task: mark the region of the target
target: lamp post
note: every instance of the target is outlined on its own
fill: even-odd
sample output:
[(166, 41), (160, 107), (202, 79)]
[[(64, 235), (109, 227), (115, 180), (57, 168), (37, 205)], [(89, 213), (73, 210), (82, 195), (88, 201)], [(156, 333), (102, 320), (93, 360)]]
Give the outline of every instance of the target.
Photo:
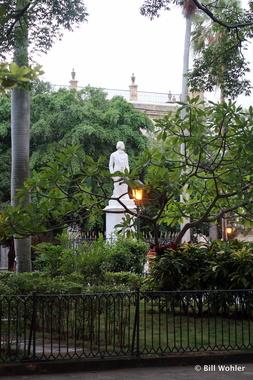
[[(136, 205), (137, 215), (136, 213), (137, 221), (136, 219), (137, 231), (137, 236), (140, 232), (140, 217), (139, 219), (141, 209), (141, 205), (143, 200), (144, 190), (145, 190), (144, 185), (140, 180), (135, 180), (134, 183), (134, 187), (133, 185), (131, 189), (133, 197)], [(153, 229), (155, 244), (158, 248), (159, 244), (157, 222), (156, 218), (149, 218), (149, 219), (143, 215), (143, 219), (144, 219), (148, 220), (153, 223)]]
[(229, 240), (233, 231), (232, 225), (230, 224), (228, 224), (226, 228), (226, 232), (228, 239)]
[(134, 198), (136, 206), (137, 212), (137, 234), (141, 233), (140, 232), (140, 221), (139, 217), (141, 209), (141, 203), (143, 199), (143, 188), (142, 190), (143, 183), (139, 180), (134, 181), (136, 182), (137, 186), (132, 189), (132, 194)]

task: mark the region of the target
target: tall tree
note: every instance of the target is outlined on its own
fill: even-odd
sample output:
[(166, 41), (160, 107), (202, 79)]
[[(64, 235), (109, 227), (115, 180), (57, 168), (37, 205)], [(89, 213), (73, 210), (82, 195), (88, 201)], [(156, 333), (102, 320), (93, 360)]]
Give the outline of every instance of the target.
[[(12, 91), (11, 96), (11, 134), (12, 156), (11, 187), (11, 203), (13, 207), (17, 207), (19, 202), (16, 198), (15, 200), (16, 191), (22, 187), (25, 179), (29, 177), (29, 149), (30, 109), (30, 95), (27, 89), (15, 87)], [(14, 25), (14, 39), (15, 43), (14, 48), (14, 62), (18, 64), (18, 66), (28, 66), (28, 31), (26, 23), (22, 23), (21, 19)], [(31, 271), (31, 236), (24, 239), (15, 238), (16, 265), (17, 273), (28, 271)], [(20, 0), (16, 2), (16, 12), (19, 13), (27, 3), (28, 1)], [(30, 203), (30, 198), (29, 195), (23, 199), (23, 206)]]
[[(252, 130), (253, 108), (246, 111), (232, 103), (210, 104), (205, 107), (194, 98), (186, 106), (186, 116), (181, 119), (181, 108), (157, 122), (158, 139), (164, 142), (163, 148), (145, 149), (135, 161), (135, 165), (129, 173), (121, 173), (122, 178), (131, 186), (135, 184), (136, 175), (145, 171), (144, 182), (145, 202), (155, 203), (160, 206), (153, 210), (153, 214), (147, 213), (146, 203), (140, 211), (139, 218), (149, 221), (155, 227), (161, 223), (166, 223), (169, 228), (181, 221), (184, 214), (190, 221), (179, 234), (177, 241), (181, 239), (187, 229), (212, 222), (231, 212), (241, 224), (249, 223), (253, 225), (253, 183), (252, 168), (253, 162), (252, 149), (253, 139)], [(14, 228), (24, 235), (43, 231), (49, 225), (54, 228), (66, 225), (66, 215), (71, 220), (75, 221), (101, 214), (106, 200), (110, 199), (106, 186), (111, 180), (107, 161), (101, 157), (96, 161), (85, 155), (75, 147), (69, 147), (64, 151), (59, 153), (55, 161), (34, 174), (33, 178), (28, 180), (20, 193), (21, 198), (31, 192), (35, 201), (30, 209), (10, 210), (3, 211), (0, 220), (0, 231), (2, 235), (12, 234)], [(185, 184), (188, 184), (187, 190), (191, 195), (188, 203), (181, 203), (180, 195)], [(186, 146), (186, 156), (182, 157), (178, 148), (184, 142)], [(90, 185), (91, 177), (100, 192), (95, 193)], [(190, 136), (186, 136), (182, 133), (188, 127), (191, 132)], [(136, 216), (135, 212), (126, 208), (127, 214)], [(129, 226), (130, 218), (126, 217), (126, 227)]]
[[(36, 89), (43, 92), (36, 95), (31, 95), (30, 168), (37, 170), (55, 160), (56, 153), (68, 146), (78, 145), (85, 156), (89, 155), (96, 161), (100, 156), (109, 158), (111, 152), (115, 150), (116, 142), (123, 139), (125, 143), (131, 167), (133, 167), (135, 159), (139, 152), (147, 148), (149, 140), (145, 132), (153, 130), (153, 124), (149, 118), (121, 97), (115, 97), (110, 100), (106, 99), (106, 93), (99, 89), (88, 86), (80, 91), (61, 89), (56, 92), (43, 93), (49, 87), (41, 85), (36, 85)], [(1, 199), (1, 189), (3, 188), (5, 199), (9, 199), (6, 194), (6, 187), (9, 180), (7, 175), (10, 171), (9, 162), (10, 137), (9, 118), (10, 100), (6, 97), (0, 100), (0, 133), (4, 139), (0, 146), (3, 150), (0, 154), (0, 162), (5, 163), (5, 182), (0, 182), (0, 201)], [(103, 219), (98, 216), (92, 221), (83, 223), (82, 227), (86, 230), (98, 228), (103, 229)], [(112, 193), (113, 183), (110, 179), (107, 185), (107, 192)], [(98, 190), (93, 182), (94, 191)]]
[[(203, 51), (203, 59), (196, 59), (194, 69), (189, 76), (189, 82), (193, 90), (200, 91), (200, 90), (213, 91), (216, 84), (216, 79), (221, 73), (224, 63), (227, 67), (226, 72), (222, 74), (224, 81), (224, 89), (231, 98), (235, 98), (242, 93), (249, 95), (251, 91), (250, 81), (244, 78), (249, 69), (247, 60), (243, 52), (247, 45), (248, 40), (253, 37), (253, 5), (252, 1), (248, 1), (249, 9), (243, 9), (234, 1), (219, 0), (213, 1), (205, 1), (191, 0), (199, 11), (204, 13), (213, 23), (213, 28), (223, 34), (218, 45), (213, 44)], [(152, 19), (158, 16), (161, 10), (169, 10), (172, 4), (183, 5), (187, 0), (145, 0), (140, 10), (142, 14)]]
[[(223, 26), (213, 22), (206, 14), (202, 12), (197, 15), (193, 20), (194, 28), (192, 35), (192, 45), (194, 54), (196, 58), (194, 62), (194, 66), (192, 74), (189, 78), (189, 82), (192, 88), (200, 90), (204, 92), (206, 90), (211, 91), (217, 86), (220, 90), (220, 102), (225, 101), (225, 97), (229, 98), (233, 98), (242, 92), (246, 92), (246, 90), (249, 86), (249, 80), (245, 79), (243, 71), (238, 75), (239, 71), (234, 69), (235, 65), (239, 66), (240, 70), (248, 71), (243, 62), (243, 58), (238, 47), (238, 39), (234, 30), (228, 36)], [(235, 9), (239, 10), (240, 6), (240, 2), (236, 0), (223, 0), (219, 2), (219, 18), (224, 10), (230, 8), (234, 14)], [(218, 235), (218, 224), (211, 223), (209, 229), (209, 235), (212, 240), (217, 239)], [(224, 216), (221, 220), (222, 240), (227, 241), (227, 220)], [(230, 40), (233, 34), (234, 46), (229, 47), (231, 51), (228, 59), (226, 50), (224, 48), (228, 43), (228, 37)], [(230, 83), (233, 83), (233, 88), (231, 92)], [(234, 58), (231, 62), (232, 50)], [(242, 62), (241, 68), (237, 62)], [(231, 70), (231, 63), (233, 66), (233, 70)], [(226, 16), (228, 19), (228, 10)], [(225, 52), (222, 53), (223, 48)]]
[[(181, 97), (182, 102), (187, 103), (188, 91), (189, 91), (188, 86), (189, 62), (190, 57), (191, 35), (192, 17), (195, 13), (197, 8), (195, 3), (191, 0), (185, 0), (180, 2), (176, 1), (170, 1), (176, 3), (182, 5), (183, 11), (184, 16), (186, 21), (185, 31), (184, 48), (183, 62), (182, 85), (182, 99)], [(166, 2), (160, 1), (156, 10), (156, 5), (153, 1), (153, 5), (154, 9), (149, 11), (144, 5), (142, 9), (143, 14), (146, 14), (146, 10), (149, 16), (152, 19), (154, 15), (158, 16), (158, 9), (164, 7), (168, 9), (166, 5), (169, 1)], [(188, 194), (186, 191), (187, 186), (186, 184), (181, 195), (181, 202), (187, 202), (188, 198)], [(187, 229), (184, 238), (185, 241), (191, 241), (190, 231), (191, 230)], [(184, 142), (181, 146), (181, 153), (183, 157), (186, 155)], [(181, 229), (184, 230), (184, 226), (189, 222), (187, 219), (183, 218)], [(186, 109), (182, 108), (182, 118), (184, 118)], [(186, 135), (190, 134), (187, 129), (182, 132)]]
[(48, 94), (40, 94), (32, 97), (31, 104), (31, 157), (30, 161), (32, 169), (37, 169), (42, 166), (53, 160), (56, 152), (68, 145), (80, 145), (85, 154), (90, 155), (94, 159), (98, 159), (101, 155), (109, 158), (110, 154), (115, 148), (116, 142), (123, 139), (129, 156), (130, 160), (142, 150), (147, 147), (147, 138), (141, 131), (149, 131), (153, 129), (153, 125), (146, 115), (136, 110), (133, 105), (129, 103), (121, 97), (115, 97), (110, 100), (106, 99), (106, 93), (99, 89), (88, 86), (81, 91), (60, 89), (59, 91)]
[[(87, 14), (85, 8), (80, 0), (19, 0), (15, 1), (3, 1), (0, 8), (4, 10), (0, 25), (0, 36), (1, 56), (6, 57), (10, 52), (14, 52), (14, 61), (20, 66), (24, 65), (28, 66), (28, 45), (33, 52), (38, 51), (46, 52), (52, 45), (55, 38), (62, 36), (62, 27), (72, 31), (72, 24), (83, 22)], [(17, 206), (18, 201), (14, 198), (18, 189), (22, 187), (25, 179), (29, 177), (29, 137), (30, 111), (29, 88), (14, 88), (12, 91), (12, 180), (11, 193), (13, 207)], [(30, 238), (25, 239), (15, 239), (15, 246), (17, 265), (17, 273), (31, 271), (31, 259)], [(23, 200), (26, 204), (30, 203), (29, 195)]]
[[(195, 3), (191, 0), (185, 0), (183, 4), (183, 13), (185, 17), (186, 21), (185, 33), (184, 48), (183, 64), (182, 87), (182, 102), (187, 103), (188, 91), (188, 84), (189, 62), (190, 57), (191, 35), (192, 17), (196, 11), (196, 7)], [(181, 202), (187, 202), (189, 198), (189, 194), (187, 192), (187, 184), (186, 184), (181, 195)], [(191, 240), (190, 229), (187, 229), (183, 238), (186, 242)], [(186, 155), (185, 146), (184, 142), (181, 145), (181, 153), (183, 157)], [(181, 230), (184, 230), (184, 226), (190, 221), (184, 217), (181, 226)], [(189, 130), (185, 129), (183, 132), (186, 136), (189, 135)], [(182, 118), (186, 117), (185, 116), (185, 108), (182, 109)]]
[[(218, 82), (221, 87), (222, 95), (229, 95), (232, 99), (244, 92), (247, 96), (250, 92), (250, 81), (243, 78), (248, 69), (247, 63), (244, 56), (242, 55), (241, 48), (246, 36), (252, 36), (252, 12), (242, 12), (236, 0), (229, 2), (225, 0), (219, 0), (212, 2), (200, 2), (197, 0), (146, 0), (141, 8), (141, 13), (146, 16), (153, 18), (158, 16), (161, 9), (169, 10), (171, 4), (182, 5), (186, 19), (185, 47), (184, 48), (184, 64), (182, 84), (182, 102), (187, 103), (188, 85), (195, 91), (212, 91)], [(197, 8), (200, 12), (213, 22), (211, 27), (216, 33), (218, 43), (214, 44), (214, 40), (208, 47), (201, 51), (202, 57), (195, 60), (194, 65), (194, 69), (190, 75), (189, 71), (189, 57), (192, 16), (195, 12)], [(189, 194), (186, 190), (187, 184), (181, 195), (181, 202), (188, 202), (189, 198)], [(182, 157), (186, 157), (185, 145), (182, 142), (181, 149), (181, 153)], [(186, 228), (187, 234), (183, 240), (190, 241), (190, 231)], [(189, 220), (184, 219), (180, 229), (185, 230), (185, 224), (189, 223)], [(201, 40), (198, 31), (195, 31), (195, 42)], [(183, 134), (187, 136), (189, 130), (184, 130)], [(252, 9), (252, 1), (250, 5)], [(182, 116), (184, 116), (184, 108)]]
[[(193, 47), (196, 58), (194, 61), (193, 69), (189, 79), (189, 83), (192, 89), (204, 91), (213, 91), (216, 87), (220, 89), (222, 102), (226, 98), (230, 98), (234, 99), (239, 95), (243, 93), (249, 95), (251, 89), (250, 80), (245, 77), (245, 73), (249, 72), (248, 62), (245, 62), (244, 51), (247, 47), (247, 30), (241, 31), (233, 29), (228, 33), (226, 29), (219, 24), (213, 22), (206, 14), (202, 13), (194, 20), (194, 29), (192, 37)], [(242, 11), (239, 1), (235, 0), (231, 1), (225, 0), (219, 0), (219, 9), (214, 9), (213, 14), (218, 15), (231, 22), (235, 22), (238, 16)]]
[(182, 87), (182, 102), (186, 103), (187, 102), (188, 90), (188, 82), (189, 64), (190, 54), (191, 40), (192, 18), (195, 13), (197, 8), (196, 7), (195, 3), (191, 0), (185, 0), (183, 3), (183, 12), (186, 22), (185, 32), (184, 47), (183, 66)]

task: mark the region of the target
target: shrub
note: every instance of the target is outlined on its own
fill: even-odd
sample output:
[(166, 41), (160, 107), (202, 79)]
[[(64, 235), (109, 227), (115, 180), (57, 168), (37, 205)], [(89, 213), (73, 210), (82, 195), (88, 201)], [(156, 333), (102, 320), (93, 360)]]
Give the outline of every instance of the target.
[(80, 274), (83, 279), (83, 283), (91, 285), (96, 284), (100, 284), (104, 282), (105, 273), (108, 271), (113, 272), (128, 272), (140, 274), (143, 272), (148, 250), (148, 245), (142, 241), (131, 240), (123, 238), (119, 238), (112, 243), (104, 240), (101, 234), (99, 239), (91, 244), (86, 243), (77, 245), (71, 248), (69, 240), (65, 237), (60, 238), (61, 245), (56, 245), (49, 243), (40, 243), (36, 248), (37, 257), (35, 261), (35, 267), (46, 273), (52, 278), (60, 276), (68, 276), (74, 273)]
[(253, 284), (253, 244), (240, 242), (236, 240), (227, 242), (215, 241), (205, 245), (201, 244), (187, 244), (180, 247), (168, 247), (161, 256), (156, 257), (145, 286), (155, 290), (188, 290), (229, 289), (239, 289), (252, 288)]
[(253, 285), (253, 243), (248, 243), (240, 242), (237, 240), (233, 240), (233, 241), (220, 245), (220, 249), (214, 253), (214, 258), (212, 262), (212, 270), (213, 276), (215, 276), (214, 280), (216, 284), (219, 284), (220, 288), (225, 289), (251, 289)]
[(136, 289), (140, 284), (140, 278), (137, 274), (129, 272), (106, 272), (105, 277), (105, 284), (109, 286), (114, 286), (116, 287), (122, 285), (125, 287), (125, 291), (128, 290), (136, 290)]
[(118, 272), (125, 271), (140, 274), (142, 274), (144, 270), (144, 266), (147, 259), (147, 253), (149, 249), (148, 244), (142, 241), (138, 240), (133, 240), (122, 238), (118, 238), (111, 246), (111, 259), (110, 272)]
[(48, 274), (35, 271), (30, 273), (21, 273), (17, 275), (12, 272), (8, 272), (0, 275), (0, 286), (1, 294), (8, 295), (26, 295), (31, 294), (34, 290), (38, 294), (78, 294), (84, 292), (85, 288), (81, 282), (75, 282), (65, 277), (56, 277), (52, 280), (48, 275)]
[(79, 265), (78, 260), (78, 255), (76, 255), (75, 249), (70, 246), (70, 242), (64, 234), (63, 236), (59, 238), (61, 244), (57, 245), (50, 243), (41, 243), (34, 247), (37, 256), (35, 260), (34, 259), (34, 264), (37, 269), (42, 270), (48, 274), (52, 278), (59, 275), (64, 274), (69, 274), (73, 272), (78, 269)]
[(104, 278), (105, 274), (108, 269), (110, 261), (111, 252), (110, 247), (103, 239), (102, 234), (98, 240), (94, 242), (86, 249), (81, 246), (78, 247), (77, 255), (79, 256), (79, 268), (77, 269), (83, 277), (85, 282), (91, 285), (96, 284), (98, 285), (104, 282)]

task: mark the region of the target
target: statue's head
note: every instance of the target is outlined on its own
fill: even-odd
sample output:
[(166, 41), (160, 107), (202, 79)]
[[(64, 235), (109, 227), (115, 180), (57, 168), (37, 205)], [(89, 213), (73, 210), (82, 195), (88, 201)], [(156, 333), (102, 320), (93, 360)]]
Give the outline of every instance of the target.
[(122, 141), (118, 141), (116, 145), (116, 148), (119, 149), (123, 149), (124, 151), (125, 147), (124, 142)]

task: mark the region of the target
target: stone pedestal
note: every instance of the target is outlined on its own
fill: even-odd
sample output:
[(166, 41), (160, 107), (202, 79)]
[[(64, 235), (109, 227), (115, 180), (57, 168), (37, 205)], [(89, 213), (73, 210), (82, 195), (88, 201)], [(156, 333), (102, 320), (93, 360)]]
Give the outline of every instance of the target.
[(137, 91), (138, 86), (136, 85), (131, 85), (129, 86), (130, 92), (130, 101), (138, 101), (138, 89)]
[(135, 84), (135, 77), (133, 73), (131, 79), (132, 82), (130, 86), (129, 85), (130, 95), (130, 101), (138, 101), (138, 85)]
[[(118, 224), (122, 223), (124, 217), (126, 212), (125, 209), (118, 201), (114, 200), (110, 200), (108, 206), (103, 210), (106, 211), (106, 239), (110, 239), (117, 238), (117, 233), (116, 235), (117, 229), (114, 227)], [(122, 199), (122, 201), (128, 209), (132, 211), (136, 211), (136, 206), (133, 200), (131, 199)]]
[(70, 85), (70, 88), (73, 89), (77, 89), (78, 83), (78, 81), (76, 80), (71, 80), (69, 81)]

